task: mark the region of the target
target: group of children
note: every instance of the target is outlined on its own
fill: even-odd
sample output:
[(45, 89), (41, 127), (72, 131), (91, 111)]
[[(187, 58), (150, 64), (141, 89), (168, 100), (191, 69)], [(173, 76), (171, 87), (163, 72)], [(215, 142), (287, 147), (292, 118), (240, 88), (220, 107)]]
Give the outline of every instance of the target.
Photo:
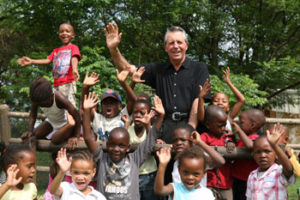
[[(116, 71), (117, 80), (127, 93), (126, 107), (122, 109), (122, 98), (116, 91), (109, 89), (101, 95), (100, 101), (97, 94), (89, 92), (89, 88), (99, 82), (99, 74), (87, 72), (84, 78), (79, 112), (75, 104), (76, 83), (79, 79), (77, 65), (81, 58), (78, 47), (70, 42), (75, 35), (73, 28), (70, 24), (62, 24), (59, 29), (59, 37), (63, 43), (62, 47), (55, 49), (47, 59), (37, 60), (26, 57), (18, 59), (19, 65), (42, 64), (53, 63), (54, 87), (44, 78), (36, 79), (30, 86), (30, 97), (32, 104), (29, 121), (29, 131), (21, 136), (25, 140), (34, 135), (38, 138), (46, 138), (57, 144), (67, 141), (69, 148), (75, 148), (79, 137), (83, 138), (89, 150), (78, 150), (67, 153), (66, 149), (62, 149), (55, 155), (50, 171), (49, 186), (43, 199), (105, 199), (114, 200), (163, 199), (168, 198), (177, 200), (184, 199), (225, 199), (229, 200), (250, 199), (275, 199), (282, 200), (287, 199), (287, 186), (295, 182), (295, 174), (299, 175), (299, 164), (290, 148), (282, 150), (279, 144), (288, 144), (288, 129), (278, 123), (264, 134), (260, 132), (265, 124), (264, 114), (260, 110), (252, 109), (241, 112), (238, 124), (232, 121), (240, 112), (245, 101), (244, 97), (231, 82), (229, 67), (224, 72), (224, 80), (236, 97), (237, 101), (230, 111), (228, 97), (222, 93), (215, 94), (210, 105), (205, 107), (204, 98), (210, 91), (211, 85), (208, 79), (200, 89), (198, 104), (198, 119), (206, 128), (206, 132), (198, 133), (190, 124), (181, 124), (173, 130), (171, 147), (159, 139), (165, 114), (164, 108), (158, 95), (153, 98), (153, 105), (149, 96), (144, 94), (135, 95), (134, 84), (142, 82), (143, 66), (132, 75), (132, 84), (127, 85), (128, 71)], [(1, 146), (1, 168), (7, 176), (0, 186), (0, 199), (37, 199), (37, 189), (33, 182), (36, 174), (36, 156), (28, 146), (20, 144), (19, 145)], [(230, 154), (237, 147), (245, 147), (253, 150), (253, 160), (227, 160), (211, 146), (224, 146)], [(47, 116), (46, 120), (34, 128), (39, 106)], [(164, 145), (152, 155), (155, 143)], [(105, 142), (106, 149), (96, 143), (100, 140)], [(101, 103), (101, 111), (97, 110)]]

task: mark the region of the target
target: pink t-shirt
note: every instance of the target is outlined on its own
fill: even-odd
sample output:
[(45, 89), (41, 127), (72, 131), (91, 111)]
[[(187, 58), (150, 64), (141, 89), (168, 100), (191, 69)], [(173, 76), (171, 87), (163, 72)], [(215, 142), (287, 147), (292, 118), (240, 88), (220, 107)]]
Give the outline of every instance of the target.
[(74, 81), (72, 65), (71, 60), (72, 57), (76, 56), (80, 62), (81, 58), (81, 57), (79, 49), (76, 45), (72, 44), (68, 45), (64, 46), (54, 49), (52, 52), (48, 57), (48, 59), (52, 61), (53, 65), (54, 86), (54, 87), (68, 83)]

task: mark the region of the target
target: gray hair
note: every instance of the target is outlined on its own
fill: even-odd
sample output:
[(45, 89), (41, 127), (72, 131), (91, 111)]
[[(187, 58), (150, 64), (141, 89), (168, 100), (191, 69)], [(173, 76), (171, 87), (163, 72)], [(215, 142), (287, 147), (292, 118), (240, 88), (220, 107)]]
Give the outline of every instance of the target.
[(188, 36), (185, 30), (182, 28), (178, 26), (172, 26), (168, 28), (167, 29), (167, 30), (164, 36), (164, 44), (166, 44), (167, 38), (167, 34), (170, 32), (176, 32), (178, 31), (183, 33), (184, 35), (184, 39), (187, 44), (188, 42)]

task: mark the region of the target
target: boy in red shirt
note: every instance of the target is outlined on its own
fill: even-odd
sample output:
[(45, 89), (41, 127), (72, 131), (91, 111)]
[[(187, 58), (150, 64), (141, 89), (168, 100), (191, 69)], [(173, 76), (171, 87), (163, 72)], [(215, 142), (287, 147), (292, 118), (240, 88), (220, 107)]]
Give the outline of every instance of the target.
[[(237, 147), (246, 147), (252, 149), (253, 147), (253, 141), (259, 137), (258, 133), (265, 123), (265, 118), (263, 112), (257, 109), (250, 109), (250, 110), (243, 111), (239, 117), (240, 126), (233, 122), (233, 124), (240, 139), (237, 142)], [(232, 167), (232, 175), (234, 180), (233, 187), (233, 194), (234, 200), (246, 200), (246, 196), (247, 182), (250, 172), (258, 168), (257, 163), (253, 160), (236, 160)]]
[[(228, 147), (233, 145), (231, 138), (225, 134), (226, 130), (225, 129), (227, 119), (227, 115), (223, 109), (218, 106), (214, 105), (209, 105), (205, 111), (205, 116), (204, 121), (208, 130), (207, 134), (206, 132), (201, 134), (201, 139), (207, 144), (211, 146), (226, 146), (229, 152)], [(213, 188), (221, 194), (223, 198), (228, 200), (232, 200), (232, 185), (233, 181), (231, 175), (231, 162), (226, 161), (225, 165), (219, 168), (212, 169), (207, 171), (207, 187)], [(230, 145), (226, 144), (230, 142)]]
[(32, 59), (28, 57), (24, 56), (24, 57), (18, 59), (18, 65), (25, 66), (33, 64), (36, 65), (46, 65), (52, 62), (53, 64), (54, 87), (65, 95), (72, 104), (76, 107), (76, 101), (75, 97), (76, 91), (76, 83), (73, 81), (78, 81), (80, 77), (78, 71), (78, 63), (81, 59), (81, 54), (80, 56), (79, 48), (75, 45), (70, 42), (75, 36), (75, 34), (72, 25), (67, 23), (62, 23), (59, 28), (59, 37), (62, 42), (63, 46), (55, 49), (52, 52), (46, 59)]

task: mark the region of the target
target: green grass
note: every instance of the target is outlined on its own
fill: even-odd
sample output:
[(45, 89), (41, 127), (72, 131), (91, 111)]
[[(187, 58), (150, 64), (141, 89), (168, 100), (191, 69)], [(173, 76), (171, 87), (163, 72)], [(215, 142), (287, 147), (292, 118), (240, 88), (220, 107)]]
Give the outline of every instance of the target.
[(296, 184), (292, 185), (288, 187), (288, 192), (289, 198), (287, 199), (292, 200), (296, 200), (298, 199), (297, 188), (300, 188), (300, 177), (296, 179)]

